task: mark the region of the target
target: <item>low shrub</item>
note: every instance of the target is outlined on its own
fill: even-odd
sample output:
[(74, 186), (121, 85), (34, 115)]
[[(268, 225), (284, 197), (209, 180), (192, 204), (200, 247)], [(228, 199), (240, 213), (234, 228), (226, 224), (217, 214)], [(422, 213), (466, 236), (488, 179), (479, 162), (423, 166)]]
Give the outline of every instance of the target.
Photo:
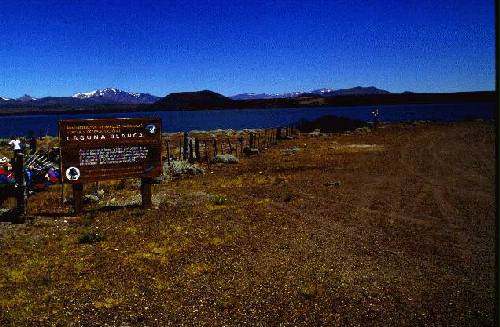
[(189, 162), (185, 161), (172, 161), (169, 167), (166, 163), (164, 166), (164, 169), (165, 175), (174, 176), (190, 175), (194, 175), (203, 174), (204, 170), (196, 165), (197, 164), (190, 164)]
[(211, 199), (213, 204), (218, 205), (223, 205), (227, 202), (227, 198), (219, 195), (220, 196), (215, 196)]
[(223, 163), (234, 164), (239, 163), (239, 159), (233, 155), (229, 154), (219, 154), (212, 158), (212, 163)]
[(104, 240), (105, 238), (104, 234), (103, 234), (99, 231), (98, 231), (91, 229), (85, 229), (80, 236), (79, 241), (80, 244), (90, 244), (99, 242)]

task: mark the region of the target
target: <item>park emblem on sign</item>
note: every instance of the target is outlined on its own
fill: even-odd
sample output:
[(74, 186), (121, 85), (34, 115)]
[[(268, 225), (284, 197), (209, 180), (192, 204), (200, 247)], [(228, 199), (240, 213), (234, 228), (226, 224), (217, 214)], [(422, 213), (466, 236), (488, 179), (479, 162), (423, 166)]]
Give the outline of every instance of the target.
[(65, 182), (72, 184), (80, 184), (111, 179), (138, 178), (153, 178), (162, 175), (161, 146), (161, 120), (157, 118), (116, 118), (110, 119), (66, 120), (59, 121), (59, 131), (61, 154), (61, 171)]

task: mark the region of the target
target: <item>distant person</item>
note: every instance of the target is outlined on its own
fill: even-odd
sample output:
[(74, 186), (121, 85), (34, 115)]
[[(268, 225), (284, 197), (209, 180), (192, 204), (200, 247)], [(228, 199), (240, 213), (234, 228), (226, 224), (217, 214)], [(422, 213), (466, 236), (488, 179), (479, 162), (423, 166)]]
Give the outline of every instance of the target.
[(32, 194), (33, 192), (33, 182), (34, 168), (31, 164), (26, 170), (25, 168), (25, 180), (27, 189), (29, 194)]
[(15, 137), (14, 137), (10, 140), (9, 145), (11, 145), (12, 149), (14, 152), (14, 154), (20, 153), (22, 152), (21, 141), (19, 138)]
[(374, 130), (377, 130), (379, 122), (379, 111), (378, 109), (374, 109), (376, 110), (372, 111), (373, 121), (373, 126)]

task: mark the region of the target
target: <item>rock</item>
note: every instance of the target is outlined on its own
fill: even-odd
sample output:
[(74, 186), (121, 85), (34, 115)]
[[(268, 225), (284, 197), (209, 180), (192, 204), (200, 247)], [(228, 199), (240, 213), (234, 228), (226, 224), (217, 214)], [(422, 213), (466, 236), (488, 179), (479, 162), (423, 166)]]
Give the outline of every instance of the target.
[(287, 149), (283, 150), (282, 153), (286, 155), (289, 155), (294, 154), (302, 150), (302, 148), (295, 146), (294, 147)]
[(239, 159), (234, 156), (230, 154), (218, 154), (210, 161), (213, 163), (225, 163), (234, 164), (239, 163)]
[(190, 164), (189, 162), (185, 161), (172, 161), (170, 167), (166, 164), (164, 165), (164, 169), (165, 175), (175, 176), (188, 175), (194, 175), (203, 174), (204, 170), (196, 165), (197, 164)]
[(365, 134), (371, 132), (371, 129), (369, 127), (365, 126), (365, 127), (356, 128), (354, 131), (354, 133), (359, 134)]
[(325, 186), (333, 186), (337, 187), (341, 186), (341, 182), (339, 181), (334, 181), (330, 182), (324, 183)]
[(98, 203), (100, 199), (99, 198), (99, 197), (93, 194), (86, 194), (88, 195), (84, 195), (84, 197), (83, 197), (86, 202), (91, 203)]
[(259, 154), (259, 150), (257, 148), (253, 148), (245, 147), (243, 150), (244, 153), (249, 156), (252, 155), (254, 155)]

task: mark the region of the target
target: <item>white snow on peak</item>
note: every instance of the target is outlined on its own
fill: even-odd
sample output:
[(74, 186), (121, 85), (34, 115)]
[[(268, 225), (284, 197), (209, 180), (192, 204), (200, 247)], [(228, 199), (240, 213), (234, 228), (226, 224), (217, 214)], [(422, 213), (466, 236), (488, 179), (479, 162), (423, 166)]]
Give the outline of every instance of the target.
[(102, 97), (107, 95), (124, 94), (131, 94), (135, 96), (135, 94), (130, 93), (114, 88), (106, 88), (104, 89), (99, 89), (89, 92), (83, 92), (74, 94), (72, 97), (84, 99), (86, 98), (97, 97)]
[(77, 93), (71, 96), (74, 98), (95, 100), (99, 101), (99, 99), (110, 101), (116, 101), (120, 103), (151, 103), (155, 102), (156, 97), (146, 93), (129, 92), (114, 88), (105, 88), (87, 92)]
[(334, 91), (334, 89), (328, 88), (323, 88), (315, 90), (310, 91), (310, 92), (323, 94), (328, 93), (330, 93)]

